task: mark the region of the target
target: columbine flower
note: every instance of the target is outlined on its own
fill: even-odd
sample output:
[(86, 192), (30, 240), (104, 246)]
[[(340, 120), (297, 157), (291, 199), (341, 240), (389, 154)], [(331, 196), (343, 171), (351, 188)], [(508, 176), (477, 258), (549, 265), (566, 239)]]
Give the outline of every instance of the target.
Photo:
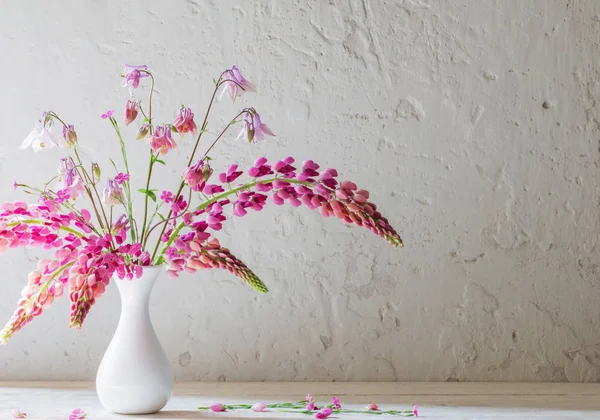
[(220, 403), (217, 403), (210, 405), (210, 409), (214, 412), (221, 412), (225, 411), (225, 407)]
[(328, 417), (332, 414), (333, 410), (329, 407), (325, 407), (319, 411), (315, 416), (318, 419), (324, 419)]
[(251, 107), (250, 111), (245, 113), (244, 118), (244, 128), (240, 132), (237, 138), (244, 137), (250, 142), (254, 142), (262, 140), (267, 136), (275, 136), (269, 127), (265, 124), (263, 124), (258, 113)]
[(69, 416), (69, 420), (77, 420), (84, 419), (88, 416), (87, 415), (82, 409), (78, 408), (76, 409), (74, 409)]
[(127, 101), (124, 113), (124, 119), (125, 125), (128, 125), (135, 120), (138, 114), (137, 103), (133, 101), (129, 100), (127, 100)]
[(220, 99), (226, 92), (234, 103), (236, 98), (242, 96), (246, 92), (255, 92), (256, 88), (254, 84), (244, 78), (241, 74), (238, 68), (234, 65), (231, 70), (227, 70), (223, 76), (224, 83), (227, 88), (222, 91)]
[(56, 189), (57, 189), (57, 195), (59, 190), (64, 192), (59, 197), (59, 203), (69, 198), (78, 198), (84, 191), (84, 183), (73, 163), (72, 159), (60, 158), (59, 164)]
[(54, 123), (52, 119), (47, 117), (47, 113), (44, 113), (41, 119), (37, 121), (34, 128), (20, 146), (20, 149), (25, 149), (31, 146), (35, 152), (45, 149), (49, 149), (59, 145), (56, 135), (53, 132)]
[(176, 144), (172, 138), (171, 134), (171, 130), (170, 126), (166, 125), (157, 126), (152, 136), (151, 143), (151, 147), (154, 152), (164, 154), (166, 155), (168, 152), (176, 147)]
[(26, 413), (21, 411), (18, 409), (14, 409), (11, 414), (14, 419), (27, 419), (27, 415)]
[(108, 205), (113, 206), (120, 203), (124, 203), (124, 196), (123, 191), (116, 181), (112, 179), (108, 179), (105, 187), (103, 191), (103, 202)]
[(374, 403), (370, 402), (365, 408), (369, 411), (378, 411), (379, 409), (378, 405)]
[(178, 114), (173, 124), (179, 133), (182, 135), (190, 131), (193, 135), (197, 135), (197, 127), (194, 121), (194, 115), (190, 108), (181, 107)]
[(126, 64), (125, 72), (121, 85), (123, 87), (129, 87), (130, 94), (134, 91), (132, 90), (139, 86), (140, 79), (144, 77), (148, 77), (150, 75), (144, 71), (148, 69), (146, 65), (131, 66), (133, 65)]
[(199, 160), (197, 163), (187, 168), (184, 174), (184, 180), (190, 187), (194, 191), (202, 191), (211, 175), (212, 175), (213, 171), (208, 162), (209, 161)]
[(73, 125), (64, 125), (62, 131), (65, 142), (68, 146), (73, 146), (77, 144), (78, 139)]
[(250, 408), (254, 411), (257, 412), (261, 412), (265, 411), (266, 407), (266, 404), (261, 402), (257, 403), (256, 403)]
[(140, 140), (145, 138), (147, 136), (149, 132), (151, 127), (150, 126), (148, 123), (144, 123), (139, 129), (136, 138), (136, 140)]
[(101, 115), (102, 120), (103, 119), (107, 119), (111, 118), (114, 112), (114, 110), (110, 110), (105, 113)]
[(339, 398), (334, 396), (333, 399), (332, 397), (334, 407), (336, 410), (340, 410), (342, 407), (340, 403)]

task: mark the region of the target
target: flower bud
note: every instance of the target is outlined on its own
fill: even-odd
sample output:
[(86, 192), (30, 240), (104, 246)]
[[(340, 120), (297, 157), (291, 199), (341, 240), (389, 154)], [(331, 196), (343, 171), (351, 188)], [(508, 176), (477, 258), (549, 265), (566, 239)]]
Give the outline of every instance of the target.
[(65, 125), (67, 126), (63, 126), (63, 137), (65, 141), (68, 146), (73, 146), (77, 144), (78, 138), (73, 125)]
[(125, 125), (128, 125), (135, 120), (138, 114), (137, 103), (133, 101), (129, 100), (128, 99), (126, 105), (125, 109), (124, 116)]
[(137, 135), (136, 140), (140, 140), (145, 138), (148, 134), (150, 130), (150, 126), (148, 123), (144, 123), (139, 129)]
[(92, 173), (94, 178), (94, 182), (98, 182), (100, 180), (101, 176), (101, 170), (98, 164), (96, 163), (92, 163)]

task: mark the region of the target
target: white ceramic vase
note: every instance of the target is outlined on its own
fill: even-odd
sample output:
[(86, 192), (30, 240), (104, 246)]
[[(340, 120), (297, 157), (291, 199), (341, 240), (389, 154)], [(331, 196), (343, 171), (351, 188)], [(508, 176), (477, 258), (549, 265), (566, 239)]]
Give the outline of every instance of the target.
[(131, 280), (114, 278), (120, 293), (122, 305), (120, 318), (116, 331), (97, 372), (96, 387), (101, 404), (109, 411), (122, 414), (147, 414), (159, 411), (166, 405), (172, 393), (174, 382), (171, 366), (153, 328), (149, 313), (149, 300), (155, 282), (164, 269), (160, 267), (145, 267), (142, 276), (138, 279)]

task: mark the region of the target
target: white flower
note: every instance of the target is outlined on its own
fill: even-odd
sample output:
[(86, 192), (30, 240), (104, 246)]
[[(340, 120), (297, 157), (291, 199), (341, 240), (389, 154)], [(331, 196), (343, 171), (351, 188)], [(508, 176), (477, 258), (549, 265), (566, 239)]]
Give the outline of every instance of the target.
[(46, 149), (49, 149), (59, 145), (58, 137), (52, 132), (53, 124), (51, 120), (44, 124), (45, 114), (42, 119), (37, 121), (34, 128), (20, 146), (20, 149), (25, 149), (31, 146), (35, 152)]

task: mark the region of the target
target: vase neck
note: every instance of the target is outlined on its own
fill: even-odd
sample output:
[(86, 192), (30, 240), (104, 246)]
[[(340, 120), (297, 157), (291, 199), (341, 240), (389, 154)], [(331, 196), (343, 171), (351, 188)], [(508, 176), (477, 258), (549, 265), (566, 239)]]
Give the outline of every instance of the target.
[(142, 275), (138, 278), (135, 278), (131, 280), (125, 279), (120, 279), (115, 275), (113, 279), (116, 283), (121, 297), (123, 307), (131, 305), (147, 305), (154, 285), (157, 279), (163, 270), (159, 265), (158, 267), (144, 267)]

